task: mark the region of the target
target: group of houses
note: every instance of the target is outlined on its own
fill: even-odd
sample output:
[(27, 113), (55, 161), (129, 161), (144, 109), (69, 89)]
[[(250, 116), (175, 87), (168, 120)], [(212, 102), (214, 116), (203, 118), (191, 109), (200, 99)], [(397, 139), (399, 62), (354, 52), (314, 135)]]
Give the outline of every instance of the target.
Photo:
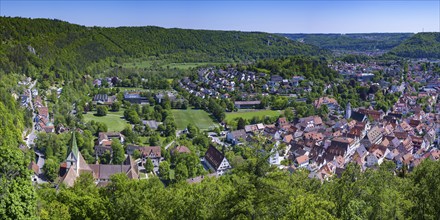
[[(264, 124), (247, 125), (244, 129), (229, 132), (226, 137), (227, 142), (235, 145), (247, 142), (252, 147), (252, 136), (260, 135), (268, 138), (276, 150), (276, 155), (269, 160), (272, 164), (291, 171), (301, 168), (307, 169), (311, 172), (311, 176), (324, 180), (331, 176), (340, 174), (350, 162), (357, 163), (363, 171), (368, 168), (376, 168), (385, 161), (393, 161), (399, 169), (404, 166), (410, 170), (419, 164), (424, 159), (438, 160), (440, 151), (434, 147), (437, 143), (437, 135), (439, 128), (440, 114), (426, 113), (416, 107), (408, 109), (408, 117), (399, 112), (386, 112), (364, 108), (352, 109), (348, 104), (344, 118), (334, 116), (324, 121), (320, 116), (301, 117), (298, 121), (290, 122), (284, 117), (279, 118), (275, 124), (262, 125)], [(289, 166), (284, 166), (279, 163), (283, 159), (288, 161)], [(286, 149), (279, 149), (280, 144), (284, 144)], [(398, 101), (403, 102), (404, 98)], [(282, 156), (277, 160), (278, 155)]]
[[(154, 173), (157, 173), (160, 164), (164, 159), (161, 153), (161, 147), (157, 146), (143, 146), (127, 144), (125, 148), (126, 158), (121, 164), (88, 164), (79, 150), (76, 141), (75, 132), (72, 132), (72, 139), (69, 147), (70, 151), (66, 159), (60, 166), (58, 184), (64, 184), (69, 187), (72, 187), (79, 176), (84, 173), (91, 173), (97, 186), (104, 186), (109, 184), (111, 175), (123, 173), (130, 179), (140, 179), (140, 173), (148, 159), (152, 160), (154, 167)], [(232, 168), (223, 153), (213, 146), (210, 146), (202, 158), (201, 162), (211, 174), (188, 179), (187, 182), (194, 183), (201, 181), (204, 177), (217, 177), (225, 174)], [(100, 156), (107, 152), (112, 153), (111, 142), (116, 139), (124, 143), (124, 136), (118, 132), (100, 132), (95, 148), (95, 155)], [(171, 150), (171, 154), (191, 153), (191, 152), (186, 146), (176, 146)], [(34, 171), (34, 176), (41, 173), (40, 169), (35, 163), (31, 163), (28, 168)], [(136, 152), (140, 155), (140, 159), (133, 159)], [(38, 177), (32, 177), (36, 179)]]
[[(214, 68), (202, 68), (198, 70), (198, 77), (192, 81), (190, 77), (185, 77), (179, 82), (180, 86), (190, 93), (202, 98), (208, 97), (223, 98), (231, 98), (229, 93), (240, 93), (239, 99), (244, 102), (248, 101), (259, 102), (255, 100), (258, 94), (281, 94), (285, 95), (297, 92), (311, 91), (310, 85), (305, 88), (300, 87), (300, 82), (304, 80), (304, 77), (300, 76), (294, 76), (290, 78), (284, 78), (278, 75), (270, 75), (263, 73), (258, 73), (250, 71), (240, 71), (235, 68), (218, 69)], [(235, 105), (239, 107), (244, 106), (248, 108), (252, 107), (256, 109), (260, 107), (259, 103), (244, 105), (237, 103)]]
[(38, 131), (43, 131), (47, 133), (51, 133), (55, 132), (55, 128), (53, 123), (53, 119), (50, 118), (49, 110), (48, 107), (44, 106), (42, 100), (40, 96), (36, 96), (34, 99), (34, 104), (33, 102), (34, 107), (37, 111), (36, 117), (34, 118), (35, 124), (35, 129)]

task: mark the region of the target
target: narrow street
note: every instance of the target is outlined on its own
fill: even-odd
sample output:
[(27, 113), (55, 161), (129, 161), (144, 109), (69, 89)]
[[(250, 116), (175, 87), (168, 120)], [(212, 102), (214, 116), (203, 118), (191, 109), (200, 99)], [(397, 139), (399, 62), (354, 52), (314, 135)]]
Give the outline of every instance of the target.
[(165, 146), (165, 150), (167, 150), (169, 147), (173, 145), (175, 141), (173, 139), (173, 141), (169, 143), (169, 144)]
[(26, 143), (29, 149), (32, 146), (30, 145), (34, 145), (34, 140), (36, 139), (35, 126), (35, 122), (34, 120), (36, 116), (35, 111), (35, 109), (33, 103), (33, 97), (32, 90), (35, 86), (37, 82), (37, 80), (36, 80), (29, 86), (28, 91), (30, 95), (30, 105), (32, 112), (32, 129), (30, 133), (27, 137)]

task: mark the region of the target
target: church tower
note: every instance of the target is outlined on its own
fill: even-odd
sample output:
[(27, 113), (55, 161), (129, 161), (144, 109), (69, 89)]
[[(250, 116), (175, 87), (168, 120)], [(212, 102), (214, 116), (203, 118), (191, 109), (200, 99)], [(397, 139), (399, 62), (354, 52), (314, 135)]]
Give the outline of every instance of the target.
[(346, 104), (345, 119), (349, 119), (351, 116), (352, 111), (351, 107), (351, 103), (349, 101), (347, 105)]
[[(77, 165), (78, 163), (77, 164), (79, 157), (79, 151), (77, 145), (75, 134), (75, 131), (72, 132), (71, 147), (71, 151), (68, 156), (66, 160), (67, 166), (67, 168), (69, 168), (73, 165)], [(77, 170), (76, 168), (75, 170)]]

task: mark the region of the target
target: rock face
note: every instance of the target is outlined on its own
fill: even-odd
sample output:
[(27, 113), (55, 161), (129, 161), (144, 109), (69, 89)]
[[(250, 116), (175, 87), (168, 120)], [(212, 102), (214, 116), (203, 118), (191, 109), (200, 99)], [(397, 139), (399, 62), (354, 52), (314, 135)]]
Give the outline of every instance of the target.
[(35, 55), (36, 55), (36, 52), (35, 47), (34, 49), (31, 45), (27, 45), (29, 46), (27, 47), (29, 52)]

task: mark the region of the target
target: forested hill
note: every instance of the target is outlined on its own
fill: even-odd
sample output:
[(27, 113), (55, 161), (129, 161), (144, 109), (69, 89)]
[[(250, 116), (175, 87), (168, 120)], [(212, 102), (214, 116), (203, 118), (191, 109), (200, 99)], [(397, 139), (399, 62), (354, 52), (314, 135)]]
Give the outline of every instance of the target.
[(405, 40), (409, 38), (414, 34), (410, 33), (367, 33), (363, 34), (361, 33), (359, 34), (282, 34), (280, 35), (285, 36), (292, 40), (301, 41), (305, 43), (314, 45), (325, 49), (334, 50), (353, 50), (360, 51), (377, 50), (375, 49), (384, 50), (389, 50), (398, 45)]
[(326, 50), (322, 50), (317, 47), (293, 41), (279, 35), (257, 32), (218, 31), (175, 29), (168, 29), (150, 26), (144, 27), (120, 27), (116, 28), (88, 27), (72, 24), (58, 20), (0, 17), (0, 31), (2, 42), (0, 49), (0, 65), (6, 72), (13, 71), (29, 71), (28, 68), (43, 67), (54, 69), (63, 67), (69, 70), (83, 68), (89, 63), (110, 57), (133, 57), (154, 56), (160, 59), (171, 59), (175, 62), (206, 61), (246, 61), (261, 58), (271, 58), (296, 54), (311, 55), (322, 55), (328, 54)]
[(390, 54), (396, 55), (401, 57), (416, 58), (440, 58), (440, 32), (431, 32), (429, 33), (419, 33), (413, 36), (391, 50)]

